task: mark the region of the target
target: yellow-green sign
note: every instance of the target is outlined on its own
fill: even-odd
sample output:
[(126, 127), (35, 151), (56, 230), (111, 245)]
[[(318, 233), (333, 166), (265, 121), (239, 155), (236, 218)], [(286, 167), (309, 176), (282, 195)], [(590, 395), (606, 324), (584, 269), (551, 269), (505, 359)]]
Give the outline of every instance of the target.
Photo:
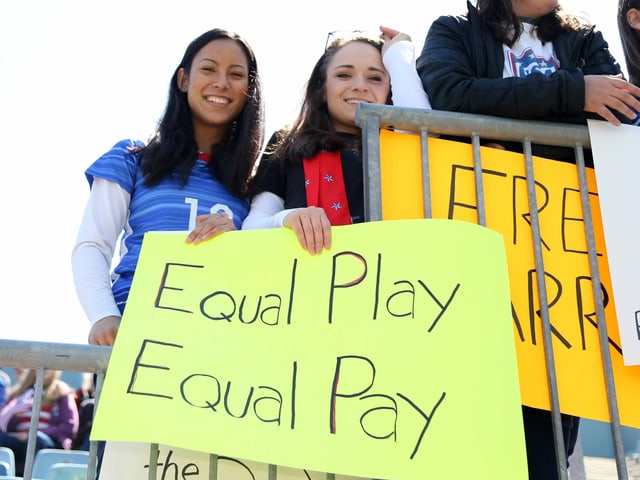
[(370, 223), (333, 228), (333, 249), (315, 257), (303, 251), (290, 229), (230, 232), (197, 246), (184, 244), (184, 234), (147, 233), (123, 322), (112, 353), (92, 433), (92, 439), (161, 444), (297, 468), (382, 479), (448, 478), (454, 467), (459, 478), (496, 479), (496, 472), (504, 472), (508, 479), (525, 479), (527, 472), (505, 250), (501, 234), (467, 222), (443, 220), (401, 220)]

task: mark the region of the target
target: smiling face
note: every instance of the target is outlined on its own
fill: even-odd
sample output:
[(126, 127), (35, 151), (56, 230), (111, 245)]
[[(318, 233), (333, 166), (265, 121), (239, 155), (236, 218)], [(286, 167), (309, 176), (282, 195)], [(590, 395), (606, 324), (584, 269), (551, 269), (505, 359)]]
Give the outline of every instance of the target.
[(355, 123), (355, 112), (358, 103), (362, 102), (382, 104), (386, 103), (390, 89), (390, 81), (389, 76), (382, 63), (380, 51), (370, 44), (358, 41), (354, 41), (345, 45), (332, 57), (327, 66), (325, 95), (328, 108), (334, 128), (337, 132), (360, 133), (359, 129)]
[(200, 149), (208, 152), (211, 145), (221, 139), (229, 126), (241, 112), (246, 102), (249, 86), (249, 69), (247, 57), (239, 44), (230, 39), (216, 39), (203, 47), (194, 58), (189, 72), (182, 68), (178, 73), (178, 87), (187, 94), (187, 99), (191, 112), (196, 140)]

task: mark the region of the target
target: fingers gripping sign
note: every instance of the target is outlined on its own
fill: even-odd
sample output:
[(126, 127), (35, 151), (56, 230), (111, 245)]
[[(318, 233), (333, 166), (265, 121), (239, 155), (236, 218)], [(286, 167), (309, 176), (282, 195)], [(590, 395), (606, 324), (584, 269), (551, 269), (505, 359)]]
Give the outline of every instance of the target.
[(284, 226), (293, 229), (302, 247), (313, 255), (322, 253), (323, 248), (328, 250), (331, 246), (331, 225), (325, 212), (322, 208), (316, 207), (308, 207), (295, 210), (285, 217), (284, 222)]
[(196, 218), (196, 226), (187, 237), (185, 241), (188, 243), (198, 244), (215, 236), (223, 232), (236, 230), (235, 224), (230, 216), (225, 213), (216, 213), (212, 214), (202, 215)]

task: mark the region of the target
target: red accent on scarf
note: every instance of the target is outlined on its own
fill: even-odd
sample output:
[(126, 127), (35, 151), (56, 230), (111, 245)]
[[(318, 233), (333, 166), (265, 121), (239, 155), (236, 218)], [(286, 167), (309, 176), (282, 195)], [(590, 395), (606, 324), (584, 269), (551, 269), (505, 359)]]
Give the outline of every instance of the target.
[(321, 151), (312, 158), (303, 160), (306, 190), (307, 206), (314, 206), (323, 208), (329, 220), (332, 225), (346, 225), (352, 223), (346, 192), (342, 169), (341, 155), (339, 151), (335, 152)]
[(203, 161), (208, 164), (210, 161), (210, 155), (203, 152), (198, 152), (198, 159)]

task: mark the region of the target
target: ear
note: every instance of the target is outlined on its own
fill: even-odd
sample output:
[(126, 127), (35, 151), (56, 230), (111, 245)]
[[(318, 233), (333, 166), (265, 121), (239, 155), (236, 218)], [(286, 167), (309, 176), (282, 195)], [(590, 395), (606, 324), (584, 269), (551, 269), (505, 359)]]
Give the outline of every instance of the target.
[(181, 91), (186, 93), (188, 90), (188, 76), (186, 73), (184, 68), (180, 68), (177, 73), (177, 85), (178, 87)]
[(640, 10), (636, 8), (630, 8), (627, 12), (626, 19), (627, 17), (627, 22), (632, 29), (640, 31)]

